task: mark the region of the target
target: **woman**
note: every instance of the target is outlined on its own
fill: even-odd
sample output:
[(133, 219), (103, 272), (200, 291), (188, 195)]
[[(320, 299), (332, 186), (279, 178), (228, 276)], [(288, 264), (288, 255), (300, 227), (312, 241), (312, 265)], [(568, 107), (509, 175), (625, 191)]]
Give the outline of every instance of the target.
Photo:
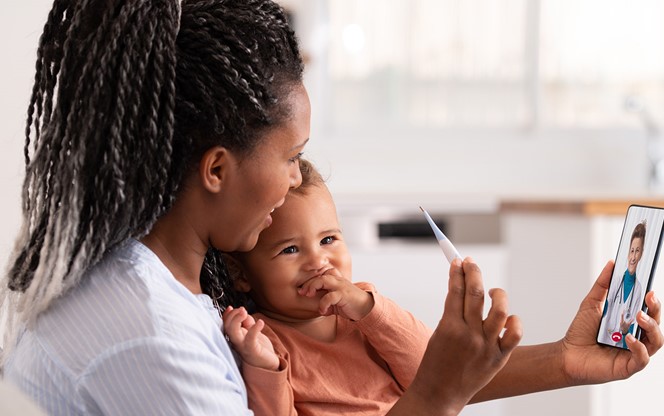
[[(176, 0), (138, 1), (57, 1), (49, 15), (38, 53), (37, 76), (29, 113), (24, 196), (25, 222), (8, 279), (7, 301), (19, 339), (8, 338), (5, 376), (30, 395), (50, 413), (159, 414), (248, 414), (245, 386), (220, 327), (222, 323), (214, 303), (221, 296), (212, 249), (234, 251), (251, 249), (290, 189), (300, 184), (298, 159), (309, 137), (309, 100), (302, 84), (302, 60), (282, 9), (270, 1), (192, 1), (181, 5)], [(459, 407), (503, 364), (512, 348), (496, 352), (500, 359), (468, 361), (482, 371), (445, 405)], [(497, 348), (497, 339), (486, 345)]]
[[(5, 284), (2, 307), (9, 311), (10, 330), (5, 342), (5, 377), (32, 397), (50, 413), (159, 414), (248, 414), (245, 388), (223, 334), (215, 302), (221, 295), (215, 252), (252, 249), (261, 230), (270, 225), (270, 213), (282, 204), (288, 189), (300, 183), (297, 160), (309, 136), (309, 103), (302, 82), (302, 64), (296, 42), (282, 10), (269, 0), (207, 0), (180, 2), (176, 0), (55, 0), (39, 44), (36, 80), (29, 109), (25, 157), (27, 164), (23, 197), (24, 223)], [(637, 317), (646, 334), (645, 344), (634, 340), (625, 354), (597, 350), (593, 335), (585, 332), (600, 320), (596, 310), (609, 274), (606, 268), (582, 307), (565, 339), (551, 344), (516, 349), (497, 334), (486, 334), (482, 317), (483, 291), (480, 270), (471, 262), (455, 262), (450, 271), (450, 291), (441, 323), (432, 336), (416, 378), (390, 414), (456, 414), (469, 401), (626, 377), (645, 367), (649, 356), (662, 347), (658, 301), (648, 296), (651, 317)], [(505, 326), (508, 319), (506, 295), (496, 290), (490, 326)], [(438, 376), (456, 365), (449, 378)]]

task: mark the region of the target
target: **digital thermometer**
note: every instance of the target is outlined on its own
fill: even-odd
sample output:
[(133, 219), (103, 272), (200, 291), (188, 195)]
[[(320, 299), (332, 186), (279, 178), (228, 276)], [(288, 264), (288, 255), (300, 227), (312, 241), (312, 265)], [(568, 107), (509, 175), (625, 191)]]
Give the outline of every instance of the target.
[(424, 214), (429, 224), (432, 229), (437, 240), (441, 248), (447, 259), (450, 263), (456, 258), (461, 258), (461, 256), (457, 250), (451, 242), (439, 228), (435, 223), (427, 211), (420, 206), (420, 208)]

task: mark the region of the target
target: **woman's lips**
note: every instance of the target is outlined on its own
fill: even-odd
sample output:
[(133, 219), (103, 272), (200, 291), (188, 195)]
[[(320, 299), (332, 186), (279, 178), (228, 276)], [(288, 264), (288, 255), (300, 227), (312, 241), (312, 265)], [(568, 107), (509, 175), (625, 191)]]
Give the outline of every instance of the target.
[(276, 207), (269, 212), (269, 213), (266, 218), (266, 228), (270, 226), (271, 225), (273, 221), (272, 216), (271, 214), (275, 212)]

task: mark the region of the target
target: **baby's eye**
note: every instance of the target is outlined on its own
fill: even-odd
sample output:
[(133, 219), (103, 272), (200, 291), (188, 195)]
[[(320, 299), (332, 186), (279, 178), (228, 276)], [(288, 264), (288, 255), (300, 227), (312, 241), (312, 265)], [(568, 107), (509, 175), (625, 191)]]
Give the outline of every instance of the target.
[(293, 254), (298, 252), (298, 250), (296, 246), (291, 246), (287, 247), (280, 252), (283, 254)]
[(331, 236), (326, 236), (328, 237), (324, 237), (321, 241), (321, 245), (324, 245), (333, 243), (335, 239)]

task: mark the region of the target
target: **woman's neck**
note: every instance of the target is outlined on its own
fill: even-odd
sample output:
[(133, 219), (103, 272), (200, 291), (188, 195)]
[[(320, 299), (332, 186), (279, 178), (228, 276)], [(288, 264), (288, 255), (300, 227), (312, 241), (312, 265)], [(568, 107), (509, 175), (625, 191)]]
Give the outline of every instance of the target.
[(188, 226), (172, 210), (157, 221), (150, 232), (140, 241), (153, 251), (178, 281), (193, 293), (198, 294), (202, 293), (200, 282), (200, 273), (207, 250), (206, 246)]

